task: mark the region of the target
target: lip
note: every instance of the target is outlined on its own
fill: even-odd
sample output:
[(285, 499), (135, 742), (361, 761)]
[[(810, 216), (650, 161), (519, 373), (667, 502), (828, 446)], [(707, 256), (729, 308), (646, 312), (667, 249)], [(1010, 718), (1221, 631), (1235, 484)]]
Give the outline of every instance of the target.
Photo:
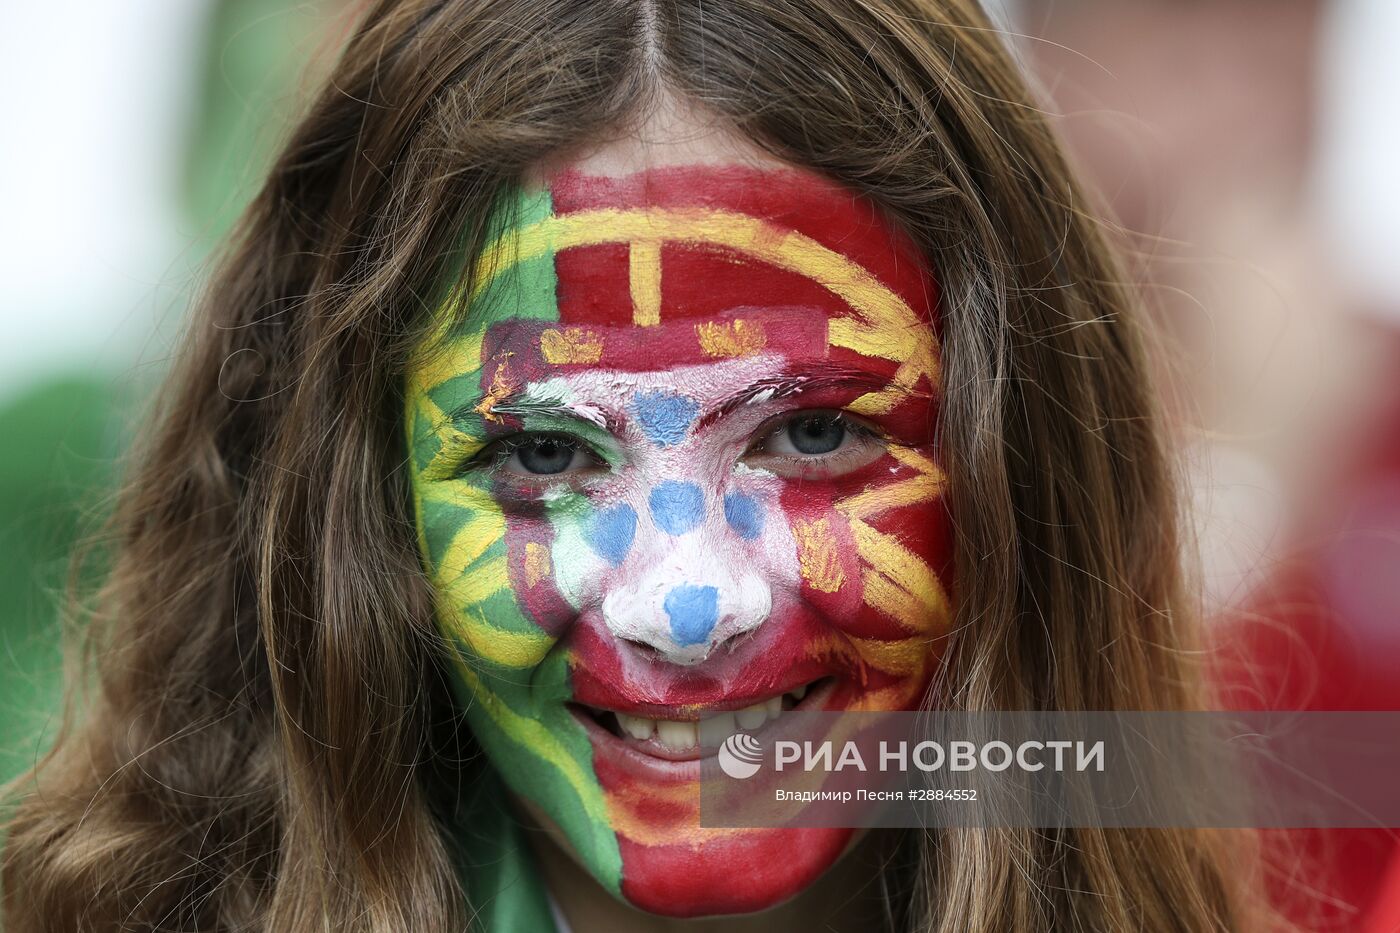
[(706, 683), (688, 684), (682, 680), (667, 690), (665, 700), (637, 693), (627, 686), (613, 685), (608, 691), (589, 690), (586, 696), (578, 696), (575, 702), (600, 710), (659, 720), (698, 721), (712, 714), (737, 711), (837, 675), (829, 665), (804, 663), (789, 668), (778, 677), (761, 679), (738, 685), (733, 691), (718, 695), (713, 685)]
[[(641, 776), (667, 782), (699, 780), (702, 759), (714, 757), (718, 749), (699, 744), (683, 749), (676, 749), (662, 743), (654, 736), (645, 740), (615, 734), (599, 722), (594, 712), (613, 712), (570, 701), (569, 711), (585, 730), (597, 754), (608, 758)], [(798, 711), (828, 711), (833, 698), (850, 692), (839, 689), (846, 684), (840, 679), (828, 676), (813, 682), (804, 696), (796, 705), (754, 729), (739, 729), (763, 741), (781, 731), (784, 713)], [(742, 709), (745, 704), (725, 700), (697, 711), (695, 706), (680, 707), (675, 711), (688, 713), (693, 720), (698, 715)], [(653, 718), (663, 719), (668, 717), (659, 715)], [(652, 706), (661, 711), (666, 707)]]
[[(867, 673), (857, 654), (833, 630), (826, 618), (802, 602), (777, 605), (767, 621), (752, 633), (691, 666), (673, 665), (614, 637), (597, 614), (584, 614), (570, 630), (560, 646), (570, 653), (570, 695), (566, 704), (589, 738), (598, 768), (616, 777), (655, 783), (699, 781), (704, 745), (716, 746), (714, 737), (677, 750), (663, 746), (654, 733), (649, 740), (639, 740), (600, 713), (608, 712), (651, 720), (693, 723), (717, 714), (733, 713), (737, 712), (812, 684), (799, 704), (783, 701), (785, 709), (840, 711), (854, 704), (865, 688)], [(759, 738), (785, 722), (780, 714), (756, 729), (743, 729)]]

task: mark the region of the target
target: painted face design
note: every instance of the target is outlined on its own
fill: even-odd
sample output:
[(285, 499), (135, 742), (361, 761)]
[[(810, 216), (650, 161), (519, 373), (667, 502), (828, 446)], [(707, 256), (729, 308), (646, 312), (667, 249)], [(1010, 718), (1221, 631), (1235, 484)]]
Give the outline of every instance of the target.
[(482, 255), (465, 325), (445, 314), (408, 375), (406, 418), (421, 548), (438, 600), (439, 627), (459, 649), (459, 680), (471, 727), (508, 786), (554, 822), (580, 861), (606, 888), (642, 909), (681, 917), (766, 909), (805, 887), (838, 857), (854, 834), (842, 829), (704, 829), (698, 825), (699, 732), (724, 736), (792, 708), (874, 710), (916, 707), (931, 678), (948, 621), (949, 534), (932, 447), (938, 385), (934, 285), (910, 242), (861, 199), (810, 172), (685, 166), (615, 178), (562, 173), (502, 213), (495, 243)]

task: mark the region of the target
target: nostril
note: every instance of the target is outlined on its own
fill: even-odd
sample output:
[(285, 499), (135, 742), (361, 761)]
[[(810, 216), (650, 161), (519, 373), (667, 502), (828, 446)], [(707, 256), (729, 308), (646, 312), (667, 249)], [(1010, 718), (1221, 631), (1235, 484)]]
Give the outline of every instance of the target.
[(654, 660), (664, 657), (663, 652), (654, 645), (648, 642), (632, 638), (620, 638), (619, 641), (628, 646), (638, 655), (649, 660)]
[(711, 653), (716, 653), (722, 651), (733, 651), (746, 641), (754, 636), (756, 630), (750, 629), (737, 632), (726, 637), (716, 643), (711, 649)]

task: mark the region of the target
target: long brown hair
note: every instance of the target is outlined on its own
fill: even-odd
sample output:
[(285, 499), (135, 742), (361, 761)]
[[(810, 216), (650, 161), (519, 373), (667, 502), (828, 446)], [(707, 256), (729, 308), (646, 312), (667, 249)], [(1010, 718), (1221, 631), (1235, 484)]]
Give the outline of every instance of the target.
[[(974, 0), (382, 0), (371, 7), (247, 213), (193, 320), (112, 523), (111, 572), (89, 602), (93, 694), (51, 754), (25, 782), (4, 855), (7, 930), (120, 929), (446, 931), (465, 928), (470, 911), (428, 801), (427, 770), (446, 756), (433, 725), (453, 722), (442, 690), (428, 592), (413, 548), (395, 394), (406, 357), (444, 285), (470, 266), (494, 203), (528, 166), (635, 120), (662, 87), (701, 104), (782, 159), (824, 172), (883, 205), (925, 248), (942, 284), (943, 399), (939, 440), (956, 534), (956, 626), (938, 688), (944, 706), (1010, 709), (1174, 709), (1197, 703), (1183, 649), (1190, 622), (1178, 564), (1177, 500), (1146, 373), (1135, 304), (1037, 106)], [(1213, 841), (1197, 831), (967, 830), (907, 836), (915, 859), (898, 913), (905, 928), (938, 931), (1239, 929), (1242, 909)]]

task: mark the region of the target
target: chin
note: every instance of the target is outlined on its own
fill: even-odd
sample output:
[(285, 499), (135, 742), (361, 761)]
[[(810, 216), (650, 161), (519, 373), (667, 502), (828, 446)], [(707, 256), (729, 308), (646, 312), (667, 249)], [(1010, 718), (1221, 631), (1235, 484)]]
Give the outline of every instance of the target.
[(813, 828), (730, 830), (731, 835), (696, 844), (686, 843), (640, 845), (624, 839), (622, 846), (624, 873), (622, 895), (631, 905), (647, 912), (680, 918), (751, 913), (774, 907), (805, 890), (842, 855), (853, 839), (854, 829)]

